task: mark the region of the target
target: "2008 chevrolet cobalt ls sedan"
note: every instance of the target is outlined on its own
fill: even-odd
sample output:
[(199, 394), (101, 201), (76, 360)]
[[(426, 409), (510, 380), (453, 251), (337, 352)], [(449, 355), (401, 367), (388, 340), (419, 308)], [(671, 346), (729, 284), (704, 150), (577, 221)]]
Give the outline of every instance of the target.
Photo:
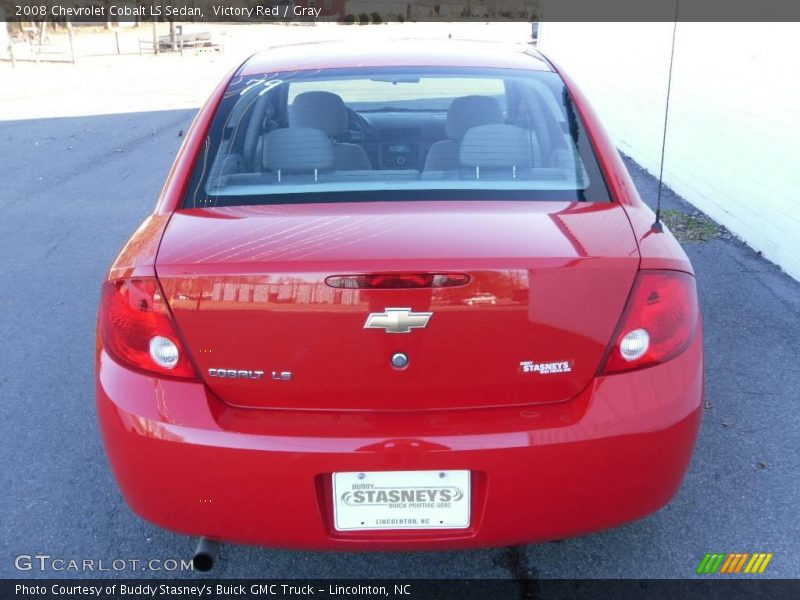
[(198, 115), (182, 147), (154, 212), (133, 236), (112, 266), (102, 288), (97, 353), (97, 406), (106, 449), (124, 497), (137, 514), (167, 529), (217, 540), (282, 547), (329, 549), (438, 549), (506, 545), (562, 538), (623, 524), (658, 510), (674, 497), (689, 463), (701, 418), (703, 371), (701, 322), (692, 267), (678, 244), (640, 199), (620, 157), (581, 93), (560, 69), (533, 49), (482, 43), (398, 41), (367, 52), (342, 42), (276, 48), (248, 59), (221, 84)]

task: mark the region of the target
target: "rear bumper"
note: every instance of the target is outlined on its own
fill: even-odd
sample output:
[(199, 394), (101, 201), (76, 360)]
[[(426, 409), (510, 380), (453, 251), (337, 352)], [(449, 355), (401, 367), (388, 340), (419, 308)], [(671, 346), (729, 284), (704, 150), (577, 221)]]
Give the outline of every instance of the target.
[[(170, 530), (232, 542), (291, 548), (358, 550), (442, 549), (510, 545), (562, 538), (616, 526), (652, 513), (669, 502), (678, 489), (690, 460), (701, 419), (703, 388), (701, 336), (686, 352), (667, 364), (632, 373), (599, 378), (577, 398), (555, 405), (408, 414), (312, 413), (233, 408), (215, 399), (202, 384), (161, 380), (134, 373), (114, 363), (102, 350), (98, 352), (97, 402), (100, 425), (114, 474), (130, 507), (143, 518)], [(340, 471), (421, 470), (466, 469), (472, 471), (472, 522), (469, 530), (336, 533), (332, 521), (331, 472)]]

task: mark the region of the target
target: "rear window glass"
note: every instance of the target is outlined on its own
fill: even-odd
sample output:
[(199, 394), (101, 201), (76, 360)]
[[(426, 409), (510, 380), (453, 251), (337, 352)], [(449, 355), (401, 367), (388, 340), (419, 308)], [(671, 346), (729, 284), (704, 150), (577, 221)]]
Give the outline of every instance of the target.
[(323, 91), (337, 94), (347, 106), (356, 111), (372, 111), (385, 110), (395, 107), (407, 110), (411, 109), (437, 111), (447, 111), (454, 98), (461, 96), (479, 95), (493, 97), (500, 106), (501, 110), (506, 110), (504, 81), (499, 78), (461, 77), (451, 77), (447, 79), (447, 89), (444, 95), (442, 78), (432, 77), (409, 77), (404, 80), (402, 76), (389, 76), (359, 79), (295, 81), (289, 85), (288, 99), (290, 106), (298, 95), (312, 91)]
[(528, 200), (609, 201), (609, 197), (590, 143), (558, 74), (534, 71), (436, 68), (390, 68), (382, 69), (338, 69), (266, 74), (233, 79), (214, 119), (202, 155), (198, 159), (184, 203), (186, 208), (251, 204), (400, 200)]

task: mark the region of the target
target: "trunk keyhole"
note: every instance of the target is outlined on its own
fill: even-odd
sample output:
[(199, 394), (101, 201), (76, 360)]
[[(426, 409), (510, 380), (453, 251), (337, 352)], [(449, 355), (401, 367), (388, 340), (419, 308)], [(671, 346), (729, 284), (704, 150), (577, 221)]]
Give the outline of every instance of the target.
[(400, 370), (405, 369), (409, 363), (409, 359), (407, 355), (403, 353), (395, 353), (391, 359), (391, 363), (394, 368)]

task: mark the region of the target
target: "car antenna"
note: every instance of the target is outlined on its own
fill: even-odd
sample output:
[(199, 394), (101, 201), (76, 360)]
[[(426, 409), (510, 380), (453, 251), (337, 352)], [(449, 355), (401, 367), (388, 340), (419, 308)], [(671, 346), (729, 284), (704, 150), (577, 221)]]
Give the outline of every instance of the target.
[(664, 125), (662, 137), (662, 144), (659, 176), (655, 220), (651, 228), (658, 232), (664, 231), (661, 220), (661, 203), (663, 180), (664, 161), (670, 97), (674, 55), (676, 31), (677, 27), (679, 0), (675, 1), (675, 18), (673, 26), (673, 31), (669, 66), (667, 91), (665, 108)]

